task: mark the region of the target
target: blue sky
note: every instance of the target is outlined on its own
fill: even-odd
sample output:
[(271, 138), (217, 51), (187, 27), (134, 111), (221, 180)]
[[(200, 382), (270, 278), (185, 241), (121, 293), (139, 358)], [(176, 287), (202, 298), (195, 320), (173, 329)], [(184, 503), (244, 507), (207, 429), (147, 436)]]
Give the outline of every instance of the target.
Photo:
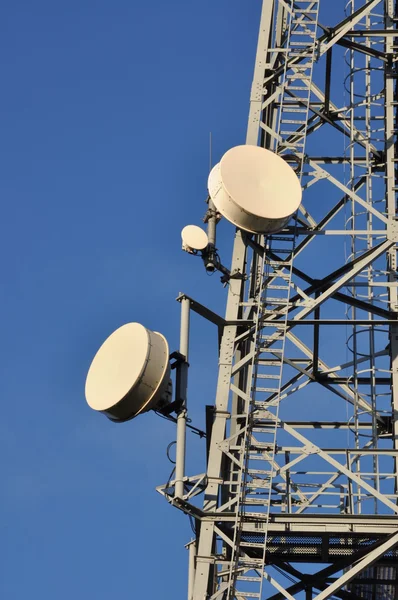
[[(244, 142), (260, 8), (260, 1), (227, 0), (131, 2), (127, 0), (76, 0), (66, 3), (17, 0), (4, 6), (0, 28), (2, 92), (1, 196), (3, 200), (0, 242), (2, 259), (2, 337), (1, 386), (3, 407), (0, 434), (2, 493), (0, 499), (0, 533), (2, 549), (0, 595), (8, 600), (89, 598), (126, 600), (138, 596), (168, 600), (185, 597), (187, 568), (185, 544), (191, 537), (189, 522), (154, 491), (155, 486), (167, 481), (171, 467), (165, 455), (166, 445), (175, 438), (172, 426), (151, 414), (124, 426), (117, 426), (90, 411), (84, 401), (84, 378), (97, 347), (118, 325), (135, 320), (166, 335), (173, 350), (178, 344), (179, 307), (174, 298), (182, 290), (223, 313), (225, 293), (216, 277), (207, 277), (196, 260), (180, 251), (180, 229), (187, 223), (199, 223), (204, 213), (209, 162), (208, 137), (213, 133), (213, 155), (217, 158), (230, 147)], [(205, 403), (213, 403), (216, 378), (216, 333), (211, 326), (192, 318), (191, 415), (198, 426), (203, 426)], [(204, 443), (189, 433), (191, 473), (203, 468)], [(233, 231), (223, 223), (219, 236), (224, 258), (228, 265)]]

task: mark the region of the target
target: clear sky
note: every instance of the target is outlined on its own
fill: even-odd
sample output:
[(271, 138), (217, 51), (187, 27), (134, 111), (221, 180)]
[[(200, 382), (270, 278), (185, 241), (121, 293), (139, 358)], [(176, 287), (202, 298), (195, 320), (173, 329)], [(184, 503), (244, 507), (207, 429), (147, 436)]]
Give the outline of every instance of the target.
[[(223, 313), (225, 294), (216, 276), (208, 279), (198, 261), (180, 251), (180, 230), (186, 223), (199, 223), (205, 211), (206, 183), (209, 166), (209, 131), (213, 133), (213, 156), (217, 158), (230, 147), (244, 142), (261, 1), (223, 0), (182, 1), (74, 0), (67, 2), (15, 0), (4, 5), (0, 24), (1, 98), (1, 184), (2, 212), (0, 241), (2, 261), (1, 377), (2, 409), (0, 440), (2, 492), (0, 498), (0, 596), (6, 600), (38, 599), (43, 600), (160, 598), (168, 600), (185, 597), (187, 570), (185, 543), (192, 537), (189, 522), (154, 491), (155, 486), (167, 481), (171, 468), (164, 451), (174, 436), (173, 426), (151, 414), (125, 425), (115, 425), (89, 410), (84, 401), (84, 378), (94, 353), (109, 333), (125, 322), (138, 321), (167, 335), (172, 350), (178, 347), (179, 308), (174, 298), (182, 290)], [(204, 404), (213, 403), (216, 377), (216, 334), (212, 327), (192, 318), (191, 415), (196, 425), (204, 427)], [(190, 472), (201, 472), (205, 444), (190, 433)], [(224, 227), (220, 242), (228, 265), (233, 230)]]

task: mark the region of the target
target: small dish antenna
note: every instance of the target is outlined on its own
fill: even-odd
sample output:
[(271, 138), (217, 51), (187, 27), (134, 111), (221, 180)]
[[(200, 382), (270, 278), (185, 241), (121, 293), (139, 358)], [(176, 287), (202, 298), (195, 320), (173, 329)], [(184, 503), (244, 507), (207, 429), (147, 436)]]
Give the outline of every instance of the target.
[(112, 421), (121, 422), (129, 420), (146, 411), (162, 408), (171, 401), (171, 389), (169, 355), (169, 349), (167, 341), (160, 333), (151, 331), (138, 323), (128, 323), (119, 328), (108, 337), (99, 349), (92, 362), (86, 378), (85, 394), (88, 405), (93, 409), (103, 413)]
[(208, 187), (210, 196), (218, 211), (228, 220), (238, 227), (249, 232), (270, 234), (279, 231), (285, 227), (301, 203), (302, 191), (300, 182), (295, 172), (284, 159), (272, 152), (258, 146), (242, 145), (233, 148), (226, 152), (219, 163), (212, 169), (208, 179)]
[(188, 225), (183, 228), (181, 232), (182, 244), (182, 249), (187, 252), (192, 254), (198, 251), (204, 250), (208, 245), (209, 242), (208, 237), (205, 231), (199, 227), (195, 225)]

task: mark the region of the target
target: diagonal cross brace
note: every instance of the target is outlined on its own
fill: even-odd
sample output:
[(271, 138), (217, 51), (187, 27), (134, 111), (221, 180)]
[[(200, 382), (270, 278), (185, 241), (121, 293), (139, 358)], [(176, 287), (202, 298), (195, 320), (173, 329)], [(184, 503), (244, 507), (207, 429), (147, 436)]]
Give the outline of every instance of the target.
[(295, 598), (280, 584), (270, 575), (268, 574), (266, 570), (264, 570), (263, 573), (264, 578), (272, 584), (274, 588), (275, 588), (288, 600), (295, 600)]
[(323, 167), (310, 159), (308, 162), (312, 168), (313, 168), (321, 175), (332, 183), (341, 190), (349, 197), (353, 200), (357, 202), (367, 210), (375, 216), (382, 221), (387, 224), (389, 220), (385, 216), (350, 189), (342, 183)]
[(272, 418), (276, 420), (281, 428), (298, 440), (304, 445), (311, 449), (310, 455), (316, 454), (330, 464), (339, 472), (345, 475), (359, 486), (366, 490), (370, 494), (376, 498), (395, 513), (398, 513), (398, 506), (370, 485), (364, 480), (335, 459), (322, 449), (292, 427), (271, 413)]
[(332, 285), (323, 293), (313, 300), (310, 306), (306, 307), (295, 316), (294, 320), (300, 320), (304, 318), (314, 310), (318, 306), (322, 304), (349, 281), (351, 280), (365, 268), (395, 244), (395, 241), (388, 240), (373, 249), (375, 250), (357, 262), (349, 272), (344, 275)]
[[(321, 56), (351, 30), (362, 18), (370, 13), (382, 0), (374, 0), (365, 4), (354, 13), (347, 18), (343, 20), (340, 24), (333, 28), (333, 33), (331, 38), (327, 33), (320, 40), (320, 48), (319, 55)], [(323, 41), (325, 37), (327, 40)]]
[(367, 491), (385, 505), (391, 509), (394, 513), (398, 513), (398, 506), (391, 501), (361, 478), (331, 456), (326, 452), (314, 444), (307, 438), (298, 432), (292, 427), (288, 425), (278, 418), (280, 426), (298, 440), (304, 444), (309, 445), (312, 447), (313, 454), (316, 454), (330, 464), (338, 471), (342, 473), (361, 487)]
[(369, 566), (373, 564), (388, 551), (398, 544), (398, 532), (389, 537), (389, 539), (377, 548), (372, 550), (354, 566), (343, 574), (343, 575), (316, 596), (313, 600), (325, 600), (334, 594), (334, 592), (340, 589), (352, 580), (359, 573)]

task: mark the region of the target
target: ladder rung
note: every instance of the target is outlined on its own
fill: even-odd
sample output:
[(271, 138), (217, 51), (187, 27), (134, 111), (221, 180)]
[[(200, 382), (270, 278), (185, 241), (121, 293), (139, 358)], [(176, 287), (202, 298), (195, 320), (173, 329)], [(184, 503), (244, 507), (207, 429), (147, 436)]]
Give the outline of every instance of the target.
[(268, 480), (256, 479), (255, 481), (247, 482), (245, 484), (245, 488), (250, 489), (262, 489), (260, 490), (269, 489), (271, 486), (271, 482)]
[(296, 58), (305, 58), (312, 57), (312, 51), (311, 53), (299, 51), (295, 52), (291, 52), (289, 53), (289, 57)]
[[(290, 281), (290, 274), (288, 273), (276, 270), (275, 269), (272, 273), (273, 276), (277, 277), (286, 281)], [(283, 263), (288, 267), (291, 265), (288, 263)], [(283, 262), (282, 264), (279, 266), (282, 266)]]
[[(267, 263), (268, 264), (271, 266), (285, 266), (289, 265), (290, 267), (290, 261), (287, 261), (270, 259)], [(281, 277), (283, 274), (282, 272)]]
[(264, 544), (260, 542), (245, 542), (241, 541), (240, 544), (243, 547), (262, 548), (263, 548)]
[(268, 367), (278, 367), (280, 368), (282, 364), (282, 361), (272, 360), (267, 359), (263, 359), (260, 364), (264, 364)]
[(260, 351), (260, 353), (275, 353), (280, 354), (282, 353), (282, 349), (265, 347), (263, 349), (261, 346)]
[(293, 243), (295, 241), (295, 237), (287, 236), (283, 236), (279, 235), (279, 236), (278, 236), (273, 235), (269, 236), (270, 240), (276, 240), (289, 242)]
[(304, 148), (304, 144), (301, 142), (292, 143), (294, 142), (280, 142), (279, 144), (279, 148), (283, 148), (287, 150), (298, 150), (298, 148), (302, 149)]
[[(274, 248), (271, 250), (276, 253), (282, 253), (287, 254), (292, 252), (292, 249)], [(296, 134), (299, 135), (301, 134)]]
[[(254, 426), (260, 427), (268, 431), (271, 427), (275, 427), (276, 423), (276, 416), (268, 410), (264, 410), (256, 409), (253, 415), (253, 420)], [(262, 402), (262, 404), (270, 404)]]
[(265, 462), (269, 462), (268, 458), (265, 458), (263, 453), (260, 453), (262, 454), (252, 452), (248, 454), (248, 459), (252, 461), (261, 461), (260, 465), (261, 464), (263, 464)]
[(291, 23), (292, 24), (298, 24), (307, 26), (314, 25), (316, 24), (312, 21), (308, 20), (301, 19), (303, 18), (298, 19), (292, 18)]
[(288, 82), (287, 86), (290, 92), (291, 90), (298, 91), (302, 90), (300, 91), (306, 92), (306, 95), (302, 97), (300, 97), (300, 100), (304, 103), (308, 98), (308, 94), (309, 90), (308, 86), (304, 86), (292, 85), (289, 83)]
[[(248, 455), (248, 459), (251, 461), (261, 461), (261, 463), (268, 462), (269, 462), (269, 457), (265, 458), (263, 454), (264, 450), (259, 453), (260, 451), (253, 452), (249, 452)], [(269, 452), (274, 452), (274, 448), (270, 448)]]
[(250, 475), (254, 474), (265, 475), (271, 475), (272, 473), (273, 472), (264, 470), (258, 469), (248, 469), (247, 472)]
[[(249, 558), (245, 559), (241, 558), (239, 561), (239, 565), (242, 566), (249, 568), (256, 568), (259, 566), (263, 565), (263, 560), (261, 559)], [(264, 517), (263, 513), (246, 513), (251, 515), (252, 516), (257, 517)]]
[(260, 425), (263, 427), (268, 429), (276, 424), (276, 415), (270, 412), (268, 408), (272, 403), (262, 401), (255, 404), (260, 404), (264, 406), (264, 410), (256, 409), (253, 414), (253, 421), (255, 425)]
[(291, 41), (290, 44), (291, 47), (299, 47), (297, 46), (303, 47), (307, 47), (308, 49), (309, 45), (308, 42), (297, 42)]
[[(307, 36), (311, 38), (315, 38), (315, 32), (314, 30), (312, 31), (308, 29), (308, 24), (309, 26), (310, 22), (303, 22), (298, 24), (302, 27), (305, 27), (305, 29), (301, 31), (296, 29), (292, 30), (291, 33), (291, 38), (292, 40), (292, 36), (296, 35), (303, 36)], [(310, 43), (307, 44), (310, 45)]]
[[(283, 119), (281, 119), (281, 123), (290, 124), (306, 125), (307, 121), (303, 120)], [(284, 240), (285, 238), (280, 237), (278, 238), (274, 238), (272, 239), (277, 239)]]
[(310, 81), (311, 77), (309, 75), (297, 73), (292, 73), (294, 74), (287, 75), (286, 78), (287, 81), (293, 81), (297, 80), (304, 81)]
[[(309, 50), (311, 49), (313, 45), (314, 39), (316, 36), (316, 30), (314, 29), (312, 30), (307, 27), (303, 28), (305, 24), (301, 24), (303, 25), (300, 25), (301, 29), (295, 28), (297, 29), (292, 30), (291, 40), (294, 39), (293, 36), (301, 36), (301, 40), (303, 37), (307, 37), (306, 45), (307, 45)], [(292, 45), (291, 43), (290, 46)]]
[(288, 298), (280, 298), (268, 297), (266, 296), (262, 299), (264, 304), (273, 304), (282, 305), (287, 304), (288, 300)]
[(263, 374), (258, 374), (257, 373), (256, 378), (261, 379), (270, 379), (277, 380), (280, 378), (279, 375)]
[(267, 442), (257, 442), (255, 443), (250, 445), (250, 450), (254, 450), (259, 449), (257, 450), (262, 450), (267, 449), (265, 450), (273, 449), (274, 445), (273, 443)]
[(266, 428), (262, 426), (254, 426), (252, 429), (253, 432), (259, 433), (263, 436), (266, 435), (270, 436), (274, 436), (275, 432), (275, 423), (273, 423), (267, 428)]
[(294, 140), (279, 142), (278, 149), (287, 149), (285, 150), (293, 149), (298, 150), (299, 148), (302, 150), (304, 149), (304, 145), (305, 141), (301, 138), (300, 140)]
[(283, 104), (283, 110), (284, 108), (285, 112), (294, 113), (307, 113), (307, 108), (287, 108), (289, 105), (289, 103), (285, 102)]
[(286, 130), (284, 131), (280, 131), (281, 135), (293, 135), (297, 137), (304, 137), (306, 134), (306, 132), (299, 131), (295, 130)]
[(257, 388), (253, 388), (253, 391), (259, 392), (259, 393), (263, 392), (270, 393), (276, 393), (278, 392), (278, 388), (263, 388), (255, 387)]
[(295, 64), (294, 67), (295, 71), (304, 71), (308, 70), (312, 68), (312, 62), (307, 62), (309, 63)]
[[(254, 403), (256, 407), (255, 412), (254, 410), (255, 413), (261, 409), (265, 410), (269, 410), (270, 407), (278, 406), (279, 402), (279, 398), (276, 398), (271, 401), (269, 400), (263, 401), (256, 400)], [(272, 420), (268, 419), (269, 423), (270, 422)]]

